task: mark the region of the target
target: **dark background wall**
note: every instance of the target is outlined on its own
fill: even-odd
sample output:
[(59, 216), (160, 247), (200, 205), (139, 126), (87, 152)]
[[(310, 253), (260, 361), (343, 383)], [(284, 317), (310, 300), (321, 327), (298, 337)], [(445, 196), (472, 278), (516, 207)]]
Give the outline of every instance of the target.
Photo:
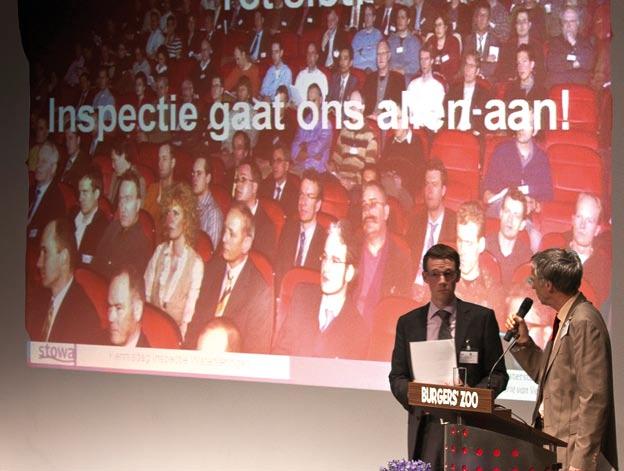
[[(390, 459), (406, 454), (406, 415), (390, 393), (379, 392), (131, 375), (121, 375), (27, 368), (23, 323), (24, 275), (24, 232), (27, 207), (27, 177), (24, 162), (28, 145), (28, 71), (19, 35), (16, 2), (2, 2), (0, 13), (4, 21), (0, 52), (2, 101), (0, 197), (4, 210), (0, 219), (0, 284), (2, 305), (0, 331), (0, 470), (171, 470), (220, 469), (265, 471), (342, 469), (347, 470), (375, 470)], [(616, 398), (624, 398), (624, 301), (617, 290), (624, 280), (624, 251), (614, 250), (614, 330), (613, 337), (616, 380)], [(624, 201), (620, 197), (624, 189), (624, 137), (621, 132), (623, 106), (616, 107), (614, 141), (614, 241), (624, 241)], [(615, 36), (613, 47), (615, 104), (623, 103), (622, 41), (624, 4), (615, 0), (612, 5)], [(624, 458), (624, 408), (617, 404), (620, 457)], [(515, 404), (516, 411), (525, 417), (529, 407)]]

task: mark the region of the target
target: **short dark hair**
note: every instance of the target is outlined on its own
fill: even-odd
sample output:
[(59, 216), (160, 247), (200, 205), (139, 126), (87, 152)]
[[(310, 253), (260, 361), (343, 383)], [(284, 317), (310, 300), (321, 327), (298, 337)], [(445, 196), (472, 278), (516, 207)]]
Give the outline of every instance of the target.
[(347, 250), (346, 257), (346, 263), (356, 267), (359, 259), (359, 249), (360, 245), (356, 239), (355, 228), (349, 220), (345, 219), (342, 219), (338, 221), (331, 223), (328, 230), (328, 234), (334, 231), (338, 232), (342, 243), (346, 246)]
[(583, 267), (580, 258), (576, 252), (570, 249), (551, 248), (537, 253), (532, 256), (531, 261), (537, 278), (549, 281), (557, 291), (567, 295), (573, 295), (577, 293), (581, 284), (583, 273)]
[(240, 352), (242, 348), (242, 341), (240, 332), (234, 322), (224, 317), (217, 317), (219, 318), (214, 318), (207, 323), (198, 337), (197, 345), (199, 345), (200, 338), (208, 332), (214, 330), (223, 330), (227, 336), (227, 343), (226, 352)]
[(253, 180), (255, 182), (259, 185), (262, 181), (262, 173), (258, 165), (254, 160), (250, 158), (246, 158), (239, 164), (239, 168), (244, 165), (249, 165)]
[(352, 60), (353, 60), (353, 50), (351, 46), (344, 45), (340, 50), (340, 52), (345, 51), (347, 51), (349, 55), (349, 59)]
[(132, 265), (124, 263), (114, 270), (110, 280), (111, 281), (118, 276), (127, 275), (129, 282), (129, 289), (131, 296), (137, 296), (141, 301), (145, 302), (145, 284), (144, 277), (138, 273), (137, 269)]
[(126, 139), (122, 138), (118, 138), (112, 143), (112, 147), (111, 149), (115, 154), (120, 156), (124, 156), (126, 161), (131, 162), (128, 153), (128, 148), (127, 144)]
[(516, 58), (518, 53), (522, 52), (526, 52), (530, 61), (535, 61), (535, 54), (534, 50), (531, 45), (527, 44), (522, 44), (516, 48)]
[(402, 4), (395, 4), (395, 9), (396, 7), (397, 15), (400, 11), (404, 11), (410, 21), (411, 17), (409, 9), (406, 5)]
[(130, 182), (134, 184), (136, 189), (137, 194), (137, 198), (141, 199), (141, 187), (139, 177), (136, 172), (131, 169), (127, 169), (119, 178), (119, 183), (117, 191), (117, 197), (119, 196), (119, 192), (123, 183), (126, 182)]
[(71, 273), (75, 269), (77, 262), (78, 252), (73, 228), (68, 219), (63, 217), (61, 218), (54, 219), (47, 225), (54, 224), (54, 237), (58, 253), (67, 248), (69, 256), (69, 268)]
[(273, 146), (272, 150), (272, 154), (280, 149), (284, 155), (285, 160), (289, 162), (291, 162), (291, 148), (284, 143), (283, 141), (278, 139), (276, 143)]
[(443, 244), (435, 244), (426, 252), (423, 258), (423, 262), (422, 266), (424, 271), (428, 271), (428, 262), (430, 259), (445, 260), (449, 260), (454, 262), (456, 267), (456, 272), (459, 273), (460, 271), (460, 257), (457, 251), (453, 248), (447, 245)]
[(148, 80), (144, 72), (142, 71), (140, 71), (135, 74), (135, 81), (138, 79), (142, 80), (145, 86), (146, 85), (147, 85)]
[(98, 169), (94, 168), (90, 168), (90, 169), (83, 173), (79, 180), (80, 181), (86, 179), (90, 181), (93, 191), (98, 190), (102, 194), (103, 181), (101, 173)]
[(318, 200), (322, 200), (324, 195), (322, 179), (320, 174), (316, 170), (312, 169), (308, 169), (303, 172), (301, 179), (302, 182), (305, 179), (309, 180), (313, 182), (317, 185), (318, 191)]
[(438, 171), (441, 175), (442, 185), (446, 186), (448, 179), (448, 173), (446, 168), (443, 162), (438, 158), (434, 157), (427, 161), (424, 176), (429, 171)]
[(287, 101), (290, 97), (289, 91), (287, 86), (285, 85), (280, 85), (276, 90), (276, 95), (279, 94), (285, 94), (287, 99)]
[(381, 183), (381, 182), (380, 182), (376, 180), (364, 183), (363, 182), (362, 189), (362, 195), (366, 189), (369, 188), (376, 188), (382, 195), (384, 199), (384, 202), (387, 203), (388, 199), (388, 195), (385, 189)]
[(204, 164), (204, 170), (207, 175), (211, 175), (212, 173), (212, 166), (209, 158), (208, 158), (204, 156), (200, 156), (196, 158), (195, 158), (194, 162), (196, 162), (200, 160), (203, 160)]
[(247, 151), (251, 151), (251, 143), (249, 135), (245, 132), (241, 130), (237, 130), (234, 134), (232, 138), (232, 145), (233, 147), (234, 140), (238, 137), (242, 136), (244, 140), (244, 144)]
[(511, 187), (513, 188), (509, 188), (502, 201), (502, 205), (504, 205), (505, 199), (509, 199), (520, 202), (523, 207), (522, 217), (523, 221), (526, 217), (528, 212), (527, 200), (525, 195), (516, 187)]

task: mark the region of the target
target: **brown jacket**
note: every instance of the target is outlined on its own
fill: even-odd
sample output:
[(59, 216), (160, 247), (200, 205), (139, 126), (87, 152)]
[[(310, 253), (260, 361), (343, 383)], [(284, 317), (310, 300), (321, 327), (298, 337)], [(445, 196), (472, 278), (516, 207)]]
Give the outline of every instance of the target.
[(599, 311), (580, 293), (571, 308), (565, 321), (559, 328), (559, 339), (555, 348), (550, 354), (554, 342), (550, 340), (543, 351), (531, 341), (525, 346), (513, 347), (512, 352), (517, 361), (539, 385), (537, 401), (533, 418), (537, 417), (539, 405), (544, 401), (544, 431), (568, 443), (567, 448), (558, 448), (558, 459), (566, 470), (571, 466), (587, 471), (599, 469), (599, 452), (617, 469), (617, 459), (611, 349), (608, 331)]

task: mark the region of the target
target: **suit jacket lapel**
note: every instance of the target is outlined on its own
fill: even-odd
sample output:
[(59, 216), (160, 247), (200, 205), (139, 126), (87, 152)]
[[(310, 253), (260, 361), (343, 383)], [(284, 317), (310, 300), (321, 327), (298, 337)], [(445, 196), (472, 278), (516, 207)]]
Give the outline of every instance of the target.
[(250, 285), (251, 269), (252, 262), (250, 258), (248, 258), (233, 288), (229, 299), (224, 311), (224, 316), (236, 316), (240, 310), (240, 304), (246, 302), (247, 298), (244, 291), (248, 289)]

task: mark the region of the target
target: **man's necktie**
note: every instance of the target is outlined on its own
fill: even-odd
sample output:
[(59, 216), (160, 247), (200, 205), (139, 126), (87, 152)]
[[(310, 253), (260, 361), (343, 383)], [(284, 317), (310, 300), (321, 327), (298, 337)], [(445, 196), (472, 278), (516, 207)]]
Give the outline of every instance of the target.
[(339, 97), (339, 101), (343, 102), (346, 87), (346, 83), (347, 79), (343, 77), (341, 77), (341, 81)]
[(305, 246), (306, 238), (305, 231), (301, 231), (299, 241), (299, 247), (296, 260), (295, 266), (299, 267), (303, 265), (303, 254)]
[(278, 185), (276, 185), (274, 193), (274, 200), (279, 201), (281, 197), (282, 190), (280, 186)]
[(53, 311), (53, 299), (51, 299), (45, 322), (43, 326), (41, 335), (43, 340), (44, 341), (48, 341), (51, 330), (53, 319), (54, 312)]
[(40, 187), (37, 187), (36, 189), (34, 198), (32, 203), (29, 209), (28, 216), (28, 221), (29, 223), (33, 216), (39, 200), (41, 196), (41, 191), (42, 191)]
[(215, 311), (215, 317), (222, 317), (225, 309), (229, 300), (233, 287), (232, 279), (233, 277), (230, 271), (227, 269), (226, 278), (226, 283), (225, 288), (218, 303), (217, 307)]
[(427, 241), (427, 246), (425, 251), (423, 252), (426, 253), (434, 244), (435, 246), (435, 233), (438, 224), (429, 222), (429, 226), (430, 230), (429, 237)]
[(384, 17), (382, 24), (382, 29), (385, 35), (387, 35), (389, 31), (390, 15), (390, 10), (387, 9), (385, 12)]
[(451, 339), (452, 337), (450, 323), (450, 319), (451, 313), (445, 310), (440, 310), (436, 313), (442, 320), (440, 327), (438, 336), (438, 340)]
[(260, 32), (257, 32), (255, 36), (254, 40), (250, 49), (250, 52), (253, 59), (256, 60), (258, 59), (259, 51), (258, 52), (260, 41)]

